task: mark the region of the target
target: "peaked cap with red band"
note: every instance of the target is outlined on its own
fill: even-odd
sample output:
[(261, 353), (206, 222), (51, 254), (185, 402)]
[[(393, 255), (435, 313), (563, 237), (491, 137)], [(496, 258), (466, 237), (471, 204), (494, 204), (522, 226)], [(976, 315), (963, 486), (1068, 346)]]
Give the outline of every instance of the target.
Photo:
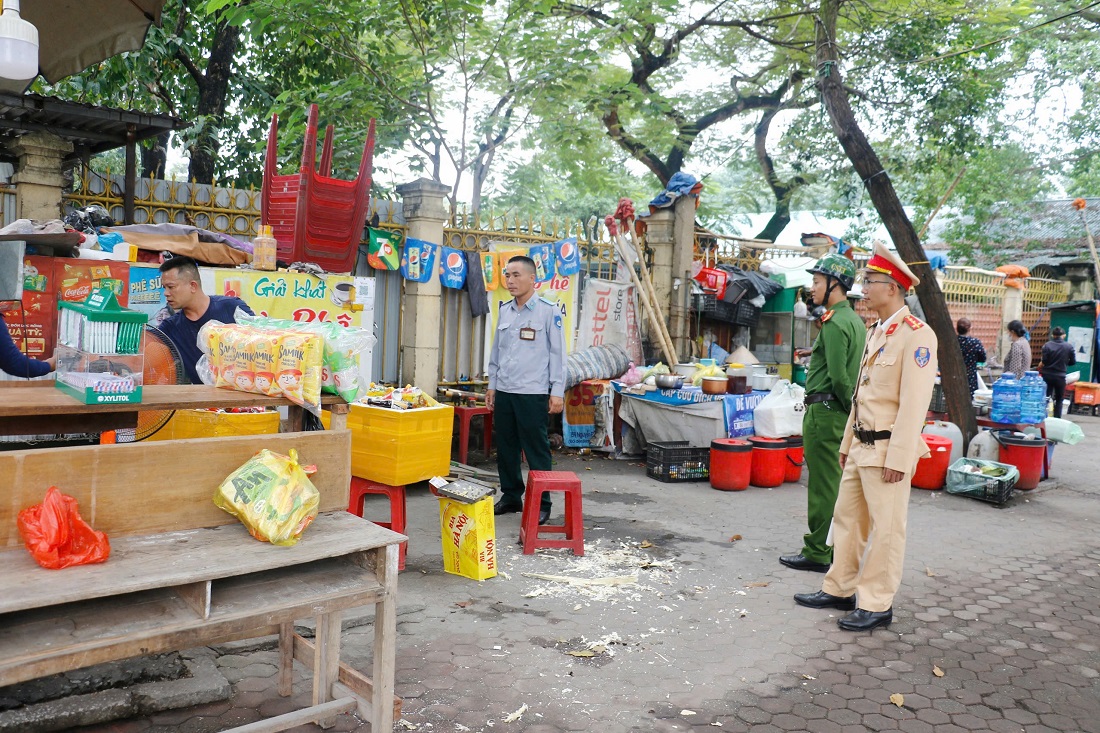
[(912, 287), (920, 284), (920, 280), (912, 272), (896, 253), (890, 250), (881, 242), (876, 242), (873, 255), (865, 267), (865, 274), (873, 272), (887, 275), (897, 282), (903, 291), (907, 291)]

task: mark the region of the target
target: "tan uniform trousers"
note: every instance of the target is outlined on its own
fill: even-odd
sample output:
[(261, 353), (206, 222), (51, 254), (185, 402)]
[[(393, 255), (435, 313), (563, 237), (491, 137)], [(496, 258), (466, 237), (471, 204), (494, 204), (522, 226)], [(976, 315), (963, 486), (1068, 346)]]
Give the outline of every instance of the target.
[(892, 484), (882, 481), (882, 466), (859, 466), (859, 452), (869, 450), (857, 441), (853, 441), (841, 480), (834, 512), (833, 541), (833, 563), (823, 582), (822, 589), (832, 595), (844, 597), (856, 594), (858, 608), (874, 612), (881, 612), (892, 608), (893, 599), (900, 585), (904, 563), (908, 505), (911, 487), (911, 472), (900, 481)]

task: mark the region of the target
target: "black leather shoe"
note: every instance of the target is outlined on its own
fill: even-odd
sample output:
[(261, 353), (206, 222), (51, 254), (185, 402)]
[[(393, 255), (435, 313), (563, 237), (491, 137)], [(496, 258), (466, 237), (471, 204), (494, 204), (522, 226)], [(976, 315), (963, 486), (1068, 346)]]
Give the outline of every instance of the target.
[(807, 607), (820, 609), (829, 608), (834, 608), (840, 610), (851, 610), (855, 608), (855, 596), (844, 597), (836, 596), (820, 591), (813, 593), (803, 593), (794, 595), (794, 600), (800, 605)]
[(539, 525), (545, 525), (549, 521), (551, 513), (551, 507), (548, 506), (540, 508), (539, 519), (538, 521)]
[(861, 609), (857, 609), (837, 621), (838, 625), (841, 629), (852, 631), (869, 631), (880, 626), (888, 626), (892, 620), (892, 608), (882, 612), (873, 612)]
[(522, 512), (523, 506), (522, 501), (507, 498), (503, 498), (494, 506), (494, 514), (499, 515)]
[(798, 570), (801, 570), (824, 573), (830, 569), (830, 564), (811, 561), (800, 554), (782, 556), (778, 559), (782, 565)]

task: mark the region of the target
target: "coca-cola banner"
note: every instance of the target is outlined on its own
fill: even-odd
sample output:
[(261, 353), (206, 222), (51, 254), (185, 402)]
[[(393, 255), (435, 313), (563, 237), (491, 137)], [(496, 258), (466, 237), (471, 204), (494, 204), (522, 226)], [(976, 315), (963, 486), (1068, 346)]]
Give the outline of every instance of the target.
[(577, 346), (578, 350), (594, 346), (607, 345), (619, 345), (636, 365), (643, 364), (637, 317), (636, 296), (633, 286), (601, 279), (591, 279), (586, 282), (580, 317), (580, 325)]

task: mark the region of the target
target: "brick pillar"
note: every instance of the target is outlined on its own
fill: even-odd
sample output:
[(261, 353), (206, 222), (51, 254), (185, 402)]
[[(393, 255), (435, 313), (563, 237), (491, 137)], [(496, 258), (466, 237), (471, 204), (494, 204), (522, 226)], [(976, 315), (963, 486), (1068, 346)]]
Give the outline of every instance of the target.
[[(442, 322), (441, 314), (442, 304), (441, 286), (438, 277), (434, 274), (427, 283), (404, 282), (403, 311), (400, 340), (401, 354), (401, 382), (416, 386), (433, 396), (438, 385), (441, 364)], [(401, 197), (408, 236), (437, 244), (443, 244), (443, 228), (450, 215), (447, 197), (450, 187), (423, 178), (411, 183), (398, 186), (396, 191)]]
[(689, 275), (693, 254), (695, 214), (695, 197), (686, 196), (678, 198), (672, 207), (660, 209), (647, 218), (646, 242), (654, 256), (650, 272), (659, 305), (660, 316), (665, 319), (679, 358), (686, 359), (691, 353), (689, 333), (690, 313), (684, 302), (687, 285), (685, 278)]
[(62, 160), (74, 150), (72, 144), (49, 133), (33, 132), (17, 138), (7, 146), (17, 157), (16, 173), (11, 179), (16, 188), (18, 218), (45, 220), (59, 218), (61, 214), (61, 201), (64, 183), (61, 171)]

